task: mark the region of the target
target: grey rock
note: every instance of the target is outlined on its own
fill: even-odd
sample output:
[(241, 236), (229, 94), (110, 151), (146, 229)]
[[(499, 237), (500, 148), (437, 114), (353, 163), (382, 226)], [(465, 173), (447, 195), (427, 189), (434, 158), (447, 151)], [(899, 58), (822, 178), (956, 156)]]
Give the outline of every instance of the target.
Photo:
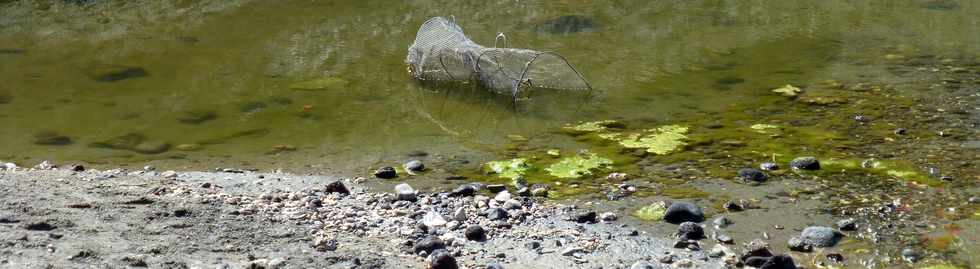
[(768, 243), (760, 239), (755, 239), (745, 244), (744, 248), (746, 252), (740, 257), (744, 261), (751, 257), (769, 257), (773, 256)]
[(914, 249), (910, 248), (906, 248), (901, 251), (901, 255), (904, 260), (914, 263), (920, 260), (922, 256), (920, 252)]
[(696, 223), (692, 222), (684, 222), (679, 225), (677, 234), (681, 239), (699, 240), (704, 238), (704, 232), (702, 227)]
[(818, 160), (814, 157), (799, 157), (794, 159), (790, 162), (790, 166), (792, 169), (803, 170), (820, 170), (820, 164)]
[(521, 202), (514, 199), (510, 199), (505, 202), (504, 203), (503, 208), (510, 210), (515, 209), (520, 209), (523, 207), (522, 206)]
[(664, 219), (667, 223), (678, 224), (685, 222), (700, 222), (704, 221), (704, 215), (702, 210), (696, 205), (688, 202), (674, 201), (668, 208), (665, 213)]
[(718, 228), (724, 228), (734, 223), (731, 220), (724, 216), (718, 216), (713, 220), (713, 224)]
[(765, 182), (769, 177), (762, 171), (757, 169), (749, 168), (740, 169), (737, 174), (741, 180), (749, 182)]
[(499, 263), (495, 262), (491, 262), (484, 268), (487, 269), (504, 269), (504, 267)]
[(801, 239), (806, 243), (811, 245), (815, 247), (831, 247), (835, 245), (840, 240), (842, 235), (837, 231), (833, 229), (828, 227), (818, 226), (812, 226), (804, 229), (801, 234)]
[(450, 192), (450, 196), (455, 197), (473, 196), (477, 191), (477, 189), (474, 185), (470, 184), (464, 184), (454, 189)]
[(502, 191), (498, 193), (497, 194), (493, 199), (499, 202), (505, 202), (511, 199), (512, 197), (512, 195), (507, 191)]
[(573, 220), (578, 223), (596, 223), (597, 221), (597, 213), (594, 211), (581, 211), (576, 213), (573, 217)]
[(802, 252), (808, 252), (812, 251), (812, 246), (808, 244), (798, 237), (793, 237), (788, 240), (788, 247), (790, 250)]
[(857, 227), (855, 219), (851, 218), (846, 218), (848, 219), (843, 219), (838, 221), (837, 223), (838, 229), (842, 230), (843, 231), (852, 231), (856, 230)]
[(423, 163), (419, 160), (412, 160), (404, 164), (404, 168), (409, 171), (412, 171), (417, 172), (425, 170), (425, 167)]
[(462, 222), (466, 221), (468, 218), (468, 217), (464, 208), (457, 208), (454, 213), (453, 215), (453, 219), (457, 221)]
[(618, 219), (618, 216), (613, 212), (605, 212), (599, 215), (600, 219), (606, 222), (614, 221)]
[(413, 202), (417, 200), (417, 192), (409, 185), (405, 183), (400, 184), (395, 186), (395, 192), (398, 200), (402, 201), (406, 201)]
[(725, 234), (719, 234), (715, 236), (715, 239), (719, 242), (725, 244), (732, 244), (734, 243), (734, 239), (732, 237)]
[(501, 208), (492, 208), (487, 210), (487, 218), (492, 221), (497, 220), (505, 220), (509, 217), (507, 211)]

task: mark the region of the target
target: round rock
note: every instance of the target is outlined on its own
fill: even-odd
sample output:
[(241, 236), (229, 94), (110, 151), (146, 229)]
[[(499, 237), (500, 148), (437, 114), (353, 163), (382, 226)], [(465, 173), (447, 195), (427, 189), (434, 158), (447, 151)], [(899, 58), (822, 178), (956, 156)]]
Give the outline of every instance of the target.
[(404, 164), (404, 168), (409, 171), (414, 171), (416, 172), (425, 170), (425, 167), (423, 163), (419, 160), (412, 160)]
[(790, 167), (794, 169), (803, 170), (820, 170), (820, 164), (818, 160), (814, 157), (799, 157), (794, 159), (790, 163)]
[(486, 235), (485, 231), (481, 226), (477, 225), (471, 225), (466, 228), (464, 232), (465, 236), (468, 240), (477, 241), (482, 241), (486, 239)]
[(676, 201), (669, 206), (665, 212), (664, 219), (667, 223), (678, 224), (685, 222), (700, 222), (704, 221), (704, 215), (702, 210), (696, 205), (688, 202)]
[(431, 269), (458, 269), (457, 261), (447, 250), (443, 249), (439, 249), (432, 253), (429, 258), (429, 265)]
[(378, 178), (385, 179), (392, 179), (397, 177), (397, 173), (393, 167), (381, 167), (374, 172), (374, 176)]
[(696, 223), (692, 222), (685, 222), (681, 223), (678, 229), (678, 235), (683, 239), (699, 240), (704, 238), (704, 232), (702, 227)]
[(834, 229), (828, 227), (818, 226), (812, 226), (804, 229), (801, 234), (801, 238), (803, 242), (816, 247), (831, 247), (835, 245), (840, 239), (842, 235)]
[(745, 168), (739, 170), (737, 174), (740, 179), (744, 181), (753, 182), (765, 182), (768, 178), (766, 174), (762, 171), (757, 169), (749, 168)]

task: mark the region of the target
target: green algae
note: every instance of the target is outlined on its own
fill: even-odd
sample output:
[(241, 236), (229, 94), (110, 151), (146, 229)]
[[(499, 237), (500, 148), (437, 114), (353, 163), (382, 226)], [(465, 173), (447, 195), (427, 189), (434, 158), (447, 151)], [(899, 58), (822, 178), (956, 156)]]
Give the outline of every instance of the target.
[(773, 89), (772, 92), (779, 93), (783, 95), (783, 96), (792, 97), (796, 96), (803, 91), (799, 88), (788, 84), (784, 86), (776, 89)]
[(640, 148), (644, 149), (648, 152), (660, 155), (664, 155), (673, 152), (686, 145), (688, 127), (677, 125), (667, 125), (653, 129), (647, 130), (645, 134), (633, 134), (627, 135), (618, 142), (626, 148)]
[(566, 126), (564, 129), (569, 131), (582, 133), (597, 132), (605, 131), (609, 128), (621, 126), (620, 123), (614, 120), (603, 120), (599, 121), (585, 122), (577, 125), (571, 126)]
[(496, 174), (500, 177), (504, 178), (515, 179), (519, 177), (522, 177), (528, 173), (532, 168), (531, 164), (524, 158), (516, 158), (514, 159), (499, 161), (492, 161), (485, 164), (488, 172)]
[(552, 176), (560, 178), (578, 178), (587, 175), (592, 175), (592, 171), (603, 167), (607, 167), (613, 164), (613, 160), (601, 157), (594, 153), (590, 153), (587, 157), (578, 156), (568, 157), (562, 159), (545, 169)]
[(759, 133), (768, 134), (776, 130), (780, 129), (780, 126), (771, 124), (755, 124), (749, 127), (753, 130)]
[(633, 216), (634, 216), (642, 220), (651, 221), (658, 221), (663, 219), (665, 215), (667, 207), (665, 201), (659, 201), (647, 206), (642, 207), (633, 212)]

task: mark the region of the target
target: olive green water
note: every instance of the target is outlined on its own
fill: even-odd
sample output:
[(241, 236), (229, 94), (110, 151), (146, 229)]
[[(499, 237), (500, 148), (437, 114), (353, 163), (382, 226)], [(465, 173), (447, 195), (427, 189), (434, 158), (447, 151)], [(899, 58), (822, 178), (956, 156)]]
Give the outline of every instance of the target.
[[(44, 160), (112, 166), (152, 164), (166, 168), (205, 169), (216, 167), (288, 168), (300, 172), (308, 170), (366, 171), (379, 165), (396, 165), (414, 151), (468, 160), (469, 168), (483, 162), (515, 156), (514, 135), (531, 139), (536, 147), (605, 150), (590, 141), (560, 133), (561, 126), (582, 121), (617, 119), (641, 129), (667, 123), (699, 125), (752, 125), (751, 114), (732, 114), (763, 106), (786, 123), (812, 108), (774, 109), (791, 104), (769, 90), (788, 84), (814, 87), (828, 80), (855, 82), (872, 81), (892, 85), (890, 96), (932, 96), (941, 92), (915, 83), (935, 77), (899, 75), (889, 71), (898, 62), (921, 55), (975, 62), (980, 54), (980, 1), (602, 1), (181, 1), (92, 1), (0, 1), (0, 159), (28, 165)], [(415, 83), (406, 71), (405, 55), (419, 25), (430, 17), (451, 15), (475, 42), (490, 45), (499, 31), (505, 33), (512, 47), (554, 51), (566, 57), (595, 87), (590, 96), (544, 92), (512, 107), (509, 101), (473, 88), (431, 88)], [(827, 142), (813, 148), (798, 145), (783, 147), (750, 141), (758, 155), (744, 161), (759, 161), (767, 153), (782, 152), (781, 162), (795, 154), (818, 153), (846, 158), (846, 150), (827, 143), (850, 144), (831, 131), (841, 123), (804, 129), (800, 143)], [(968, 164), (954, 168), (969, 181), (961, 186), (976, 187), (976, 174), (969, 169), (976, 157), (975, 129), (959, 132)], [(542, 29), (551, 19), (571, 14), (591, 20), (591, 27), (580, 32), (554, 33)], [(711, 149), (656, 159), (661, 162), (682, 162), (724, 156), (733, 152)], [(324, 78), (346, 81), (342, 86), (318, 90), (293, 90), (289, 85)], [(634, 162), (623, 168), (640, 174), (650, 162), (639, 157), (619, 156), (616, 162)], [(729, 132), (694, 142), (767, 138)], [(728, 177), (734, 171), (709, 166), (709, 176)], [(879, 126), (878, 133), (890, 133), (894, 126)], [(878, 109), (875, 116), (886, 117), (890, 112)], [(685, 188), (671, 191), (686, 196)]]

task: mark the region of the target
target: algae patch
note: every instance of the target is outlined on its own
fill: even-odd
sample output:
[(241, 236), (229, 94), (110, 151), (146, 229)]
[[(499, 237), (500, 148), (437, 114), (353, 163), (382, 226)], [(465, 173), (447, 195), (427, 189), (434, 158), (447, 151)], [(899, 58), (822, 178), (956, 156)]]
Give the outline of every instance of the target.
[(799, 88), (788, 84), (784, 86), (776, 89), (773, 89), (772, 92), (779, 93), (783, 95), (783, 96), (792, 97), (796, 96), (803, 91)]
[(530, 162), (523, 158), (517, 158), (515, 159), (500, 161), (494, 161), (486, 163), (486, 167), (490, 173), (494, 173), (501, 177), (513, 179), (523, 177), (531, 168)]
[(638, 218), (642, 220), (651, 221), (658, 221), (663, 219), (665, 215), (667, 207), (665, 202), (661, 201), (644, 207), (634, 211), (633, 215)]
[(648, 152), (663, 155), (673, 152), (687, 144), (686, 140), (689, 138), (686, 135), (688, 128), (684, 126), (676, 125), (668, 125), (648, 130), (646, 134), (631, 134), (619, 141), (622, 146), (629, 148), (646, 148)]
[(545, 169), (551, 175), (560, 178), (577, 178), (583, 176), (592, 174), (592, 170), (607, 166), (613, 163), (610, 159), (599, 157), (596, 153), (588, 154), (588, 158), (580, 156), (566, 157), (555, 163)]
[(774, 130), (779, 130), (781, 126), (769, 124), (755, 124), (749, 127), (753, 130), (759, 133), (768, 134), (772, 132)]
[(617, 127), (621, 124), (614, 120), (604, 120), (600, 121), (597, 121), (581, 123), (577, 125), (571, 126), (566, 126), (565, 130), (576, 132), (584, 133), (591, 132), (599, 132), (604, 131), (612, 127)]

